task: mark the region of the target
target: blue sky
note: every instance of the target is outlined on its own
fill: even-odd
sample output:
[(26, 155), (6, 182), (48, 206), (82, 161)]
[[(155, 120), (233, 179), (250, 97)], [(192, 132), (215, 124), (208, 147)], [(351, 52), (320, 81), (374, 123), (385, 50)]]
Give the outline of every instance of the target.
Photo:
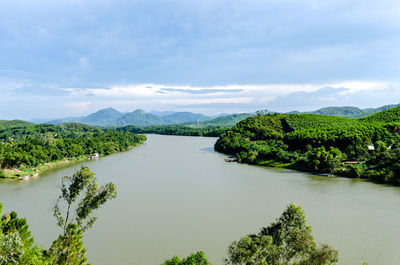
[(311, 110), (326, 106), (352, 105), (362, 107), (373, 107), (400, 102), (400, 0), (329, 0), (325, 1), (309, 0), (128, 0), (52, 0), (0, 0), (0, 119), (12, 119), (51, 118), (82, 115), (110, 106), (122, 111), (130, 111), (135, 109), (189, 111), (211, 114), (223, 112), (242, 112), (268, 109), (276, 111)]

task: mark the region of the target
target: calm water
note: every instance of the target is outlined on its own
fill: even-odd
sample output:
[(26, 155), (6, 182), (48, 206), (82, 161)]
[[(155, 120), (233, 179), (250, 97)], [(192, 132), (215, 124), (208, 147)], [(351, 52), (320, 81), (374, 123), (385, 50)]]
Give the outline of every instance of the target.
[(0, 200), (5, 206), (4, 212), (12, 210), (27, 218), (36, 241), (48, 247), (61, 231), (56, 227), (52, 212), (52, 208), (59, 194), (60, 177), (71, 174), (82, 165), (88, 166), (96, 173), (100, 183), (112, 181), (118, 188), (118, 198), (110, 202), (97, 212), (99, 219), (92, 229), (87, 232), (85, 241), (89, 259), (93, 265), (127, 264), (159, 264), (174, 255), (184, 256), (203, 249), (213, 264), (221, 264), (229, 243), (248, 233), (258, 232), (260, 228), (275, 220), (289, 203), (294, 202), (303, 206), (318, 242), (324, 242), (339, 250), (341, 264), (361, 264), (362, 257), (372, 265), (398, 265), (400, 258), (400, 188), (341, 178), (327, 178), (286, 170), (274, 170), (234, 163), (224, 162), (224, 156), (213, 151), (214, 138), (204, 138), (149, 135), (146, 144), (130, 151), (48, 172), (40, 178), (21, 183), (2, 181), (0, 187)]

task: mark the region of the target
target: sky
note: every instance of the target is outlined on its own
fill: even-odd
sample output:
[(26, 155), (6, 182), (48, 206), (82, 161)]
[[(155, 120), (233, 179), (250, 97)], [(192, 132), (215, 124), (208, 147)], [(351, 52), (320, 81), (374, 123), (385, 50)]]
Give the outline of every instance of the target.
[(112, 107), (125, 112), (137, 109), (165, 111), (189, 111), (207, 114), (246, 112), (260, 110), (283, 111), (308, 111), (327, 106), (355, 106), (363, 108), (400, 103), (400, 0), (220, 0), (40, 0), (0, 0), (0, 119), (15, 119), (54, 118), (85, 115), (103, 108)]

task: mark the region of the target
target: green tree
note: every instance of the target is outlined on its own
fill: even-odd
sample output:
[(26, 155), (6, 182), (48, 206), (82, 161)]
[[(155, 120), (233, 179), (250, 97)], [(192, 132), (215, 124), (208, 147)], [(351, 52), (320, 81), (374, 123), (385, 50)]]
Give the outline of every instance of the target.
[[(116, 188), (114, 184), (110, 183), (103, 185), (99, 187), (93, 172), (87, 167), (83, 167), (71, 176), (65, 176), (62, 180), (61, 194), (54, 208), (54, 216), (56, 217), (58, 225), (63, 228), (63, 233), (53, 244), (49, 252), (52, 257), (53, 262), (57, 264), (86, 264), (85, 254), (86, 250), (82, 248), (82, 233), (91, 227), (97, 218), (91, 216), (92, 213), (110, 199), (116, 198)], [(63, 201), (66, 206), (66, 211), (64, 215), (60, 212)]]
[(209, 263), (204, 253), (205, 252), (200, 251), (187, 257), (183, 259), (181, 259), (177, 256), (175, 256), (171, 259), (164, 261), (165, 262), (160, 265), (211, 265), (211, 263)]
[(316, 244), (312, 235), (311, 226), (306, 225), (306, 221), (305, 214), (301, 207), (294, 204), (290, 204), (278, 220), (265, 228), (262, 228), (260, 233), (248, 235), (232, 243), (228, 250), (229, 256), (225, 264), (240, 265), (326, 265), (335, 264), (338, 260), (338, 252), (327, 245), (323, 244), (319, 246)]
[(17, 264), (18, 264), (24, 252), (23, 247), (23, 243), (17, 232), (13, 232), (5, 235), (4, 234), (0, 234), (0, 265)]
[(66, 264), (77, 265), (86, 264), (87, 259), (85, 255), (87, 251), (83, 248), (83, 244), (82, 240), (83, 236), (83, 230), (79, 229), (77, 224), (73, 223), (68, 225), (64, 234), (60, 235), (58, 239), (54, 241), (52, 245), (49, 250), (50, 260), (52, 264)]
[[(34, 244), (34, 240), (31, 236), (27, 222), (24, 218), (19, 218), (15, 212), (11, 212), (10, 214), (4, 214), (0, 220), (0, 265), (7, 264), (41, 265), (49, 264), (48, 258), (44, 254), (44, 250)], [(0, 202), (0, 214), (2, 210), (2, 205)]]

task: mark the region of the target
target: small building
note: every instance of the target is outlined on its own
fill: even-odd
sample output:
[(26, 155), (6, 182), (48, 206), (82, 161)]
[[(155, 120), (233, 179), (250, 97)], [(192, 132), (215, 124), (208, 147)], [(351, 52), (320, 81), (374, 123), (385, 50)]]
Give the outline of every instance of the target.
[(97, 153), (93, 153), (92, 155), (88, 157), (88, 160), (92, 160), (98, 158), (99, 156), (99, 154)]
[(368, 151), (374, 151), (375, 149), (374, 145), (368, 145)]

